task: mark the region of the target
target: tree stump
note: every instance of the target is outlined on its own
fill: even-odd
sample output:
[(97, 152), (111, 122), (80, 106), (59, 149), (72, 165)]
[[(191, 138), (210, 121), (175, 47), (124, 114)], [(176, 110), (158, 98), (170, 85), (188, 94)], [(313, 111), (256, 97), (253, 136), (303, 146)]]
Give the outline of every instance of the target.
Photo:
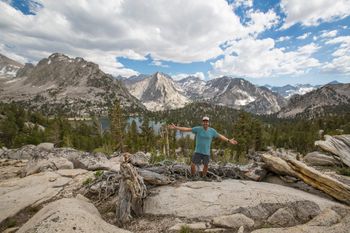
[(116, 211), (117, 220), (120, 225), (123, 225), (128, 222), (132, 220), (133, 215), (140, 216), (143, 212), (143, 200), (146, 196), (147, 189), (142, 177), (138, 173), (136, 169), (130, 162), (130, 157), (125, 153), (124, 160), (120, 167), (121, 176), (119, 188), (119, 192)]

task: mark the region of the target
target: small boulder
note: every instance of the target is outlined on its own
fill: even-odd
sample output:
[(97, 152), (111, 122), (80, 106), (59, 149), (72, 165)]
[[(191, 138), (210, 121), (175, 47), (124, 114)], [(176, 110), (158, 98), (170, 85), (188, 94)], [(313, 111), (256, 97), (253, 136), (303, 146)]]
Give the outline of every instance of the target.
[(286, 207), (285, 208), (281, 208), (279, 209), (267, 219), (267, 223), (271, 224), (273, 226), (280, 226), (278, 227), (285, 226), (291, 226), (296, 225), (297, 221), (296, 223), (295, 217), (292, 210), (290, 208)]
[(178, 223), (170, 228), (169, 229), (170, 232), (178, 232), (180, 231), (182, 227), (186, 227), (192, 230), (204, 230), (208, 228), (206, 223), (204, 222), (200, 222), (196, 223)]
[(238, 214), (229, 215), (216, 217), (213, 219), (212, 224), (216, 226), (231, 228), (237, 229), (241, 227), (242, 226), (245, 228), (252, 228), (254, 225), (254, 220), (253, 220), (242, 214), (238, 213)]
[(333, 210), (329, 208), (327, 208), (314, 218), (310, 221), (307, 224), (311, 226), (330, 226), (335, 224), (339, 222), (343, 218)]
[(69, 160), (73, 162), (74, 166), (74, 168), (79, 168), (88, 170), (92, 171), (99, 170), (110, 170), (112, 169), (112, 165), (107, 158), (105, 154), (101, 153), (90, 153), (86, 152), (81, 154), (76, 157), (69, 159)]
[(61, 157), (48, 156), (43, 158), (39, 157), (37, 158), (33, 158), (28, 162), (26, 166), (22, 171), (22, 176), (26, 176), (46, 171), (53, 171), (61, 169), (73, 169), (73, 163), (69, 161), (65, 158)]
[(54, 148), (54, 144), (53, 143), (49, 143), (48, 142), (44, 143), (41, 143), (37, 145), (37, 148), (43, 150), (50, 151)]
[(19, 229), (18, 233), (32, 232), (41, 233), (70, 232), (77, 232), (94, 233), (98, 232), (115, 233), (128, 233), (130, 232), (112, 225), (104, 221), (96, 208), (93, 204), (73, 198), (64, 198), (51, 203), (46, 206), (37, 213)]
[(244, 233), (244, 227), (242, 226), (239, 228), (237, 233)]
[(130, 163), (134, 165), (135, 166), (139, 167), (143, 167), (149, 165), (150, 157), (150, 155), (140, 151), (133, 154), (129, 154)]
[(24, 160), (28, 160), (32, 158), (32, 156), (38, 153), (37, 147), (34, 145), (26, 145), (18, 149), (10, 149), (5, 151), (3, 155), (3, 157), (10, 159)]

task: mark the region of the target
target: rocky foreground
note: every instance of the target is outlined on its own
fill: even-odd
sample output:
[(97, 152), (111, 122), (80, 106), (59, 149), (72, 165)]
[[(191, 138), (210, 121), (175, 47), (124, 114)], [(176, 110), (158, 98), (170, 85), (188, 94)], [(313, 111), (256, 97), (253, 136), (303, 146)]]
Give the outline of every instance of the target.
[[(149, 155), (139, 152), (133, 155), (127, 154), (120, 155), (116, 153), (108, 157), (101, 153), (87, 153), (68, 148), (54, 148), (52, 144), (46, 143), (35, 146), (28, 145), (18, 149), (0, 149), (0, 231), (9, 232), (178, 232), (185, 227), (202, 232), (348, 232), (350, 225), (350, 208), (347, 201), (350, 200), (350, 178), (336, 174), (329, 169), (331, 162), (333, 167), (346, 164), (350, 155), (347, 141), (348, 135), (329, 137), (324, 141), (333, 152), (316, 152), (303, 156), (282, 150), (258, 153), (247, 166), (211, 164), (208, 180), (190, 179), (188, 165), (175, 163), (152, 165), (148, 163)], [(311, 174), (314, 162), (319, 169), (320, 163), (326, 163), (328, 168)], [(325, 184), (331, 184), (330, 192), (319, 187)], [(333, 187), (342, 188), (337, 191), (343, 196), (333, 195)], [(317, 176), (311, 183), (304, 177)], [(299, 170), (291, 165), (298, 164), (304, 169)]]

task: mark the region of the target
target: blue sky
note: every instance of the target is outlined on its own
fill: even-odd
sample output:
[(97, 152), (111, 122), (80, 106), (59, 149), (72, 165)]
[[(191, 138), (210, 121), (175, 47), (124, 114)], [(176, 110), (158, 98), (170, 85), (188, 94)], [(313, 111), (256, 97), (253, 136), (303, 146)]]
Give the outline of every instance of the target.
[(144, 1), (138, 0), (92, 0), (86, 1), (24, 0), (0, 0), (0, 53), (23, 63), (28, 62), (35, 63), (55, 52), (60, 52), (72, 57), (80, 57), (98, 64), (102, 70), (115, 76), (120, 75), (127, 77), (140, 74), (151, 74), (159, 71), (169, 74), (175, 79), (180, 79), (190, 75), (195, 75), (207, 80), (223, 76), (228, 76), (244, 78), (258, 85), (268, 84), (277, 86), (300, 83), (323, 84), (336, 80), (350, 84), (350, 0), (257, 0), (212, 0), (208, 1), (198, 0), (181, 0), (177, 1), (155, 0)]

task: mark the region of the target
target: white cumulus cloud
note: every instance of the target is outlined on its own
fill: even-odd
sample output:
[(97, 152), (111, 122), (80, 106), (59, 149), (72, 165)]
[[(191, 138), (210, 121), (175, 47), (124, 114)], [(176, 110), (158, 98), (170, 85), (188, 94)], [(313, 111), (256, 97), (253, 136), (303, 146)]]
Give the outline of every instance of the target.
[(289, 36), (283, 36), (279, 37), (276, 41), (277, 42), (281, 42), (289, 40), (291, 37)]
[(269, 29), (278, 24), (280, 19), (278, 15), (272, 10), (270, 10), (265, 13), (257, 10), (257, 11), (250, 10), (247, 15), (250, 20), (247, 24), (247, 26), (245, 29), (247, 33), (254, 35), (256, 35), (268, 29)]
[[(25, 15), (5, 2), (0, 2), (0, 18), (1, 32), (0, 43), (4, 46), (9, 44), (12, 48), (12, 52), (26, 58), (30, 61), (36, 61), (54, 52), (60, 52), (72, 56), (78, 56), (93, 59), (92, 61), (97, 63), (107, 72), (114, 74), (125, 73), (122, 64), (116, 62), (111, 56), (120, 56), (132, 59), (143, 59), (150, 54), (155, 61), (171, 61), (185, 63), (196, 61), (206, 61), (223, 53), (220, 45), (226, 41), (242, 37), (245, 33), (238, 17), (234, 14), (233, 9), (225, 0), (214, 0), (210, 1), (194, 0), (190, 1), (184, 0), (173, 1), (157, 0), (121, 0), (117, 1), (101, 0), (60, 1), (52, 0), (38, 0), (43, 8), (36, 9), (36, 15)], [(108, 58), (102, 59), (104, 53)]]
[(316, 44), (312, 43), (304, 46), (299, 47), (296, 51), (286, 51), (282, 48), (276, 48), (274, 40), (270, 38), (264, 39), (258, 39), (250, 38), (250, 39), (235, 41), (231, 43), (230, 47), (227, 48), (225, 57), (212, 63), (213, 69), (208, 75), (212, 78), (224, 75), (231, 75), (239, 77), (248, 77), (257, 78), (284, 75), (297, 75), (306, 73), (309, 69), (320, 66), (320, 62), (311, 56), (320, 48)]
[(240, 7), (249, 8), (253, 7), (253, 0), (237, 0), (233, 2), (233, 6), (236, 8)]
[(188, 73), (182, 73), (174, 75), (171, 77), (175, 80), (180, 80), (189, 76), (193, 76), (198, 77), (202, 80), (206, 79), (205, 78), (205, 76), (203, 72), (198, 72), (190, 74)]
[(329, 22), (333, 21), (337, 19), (344, 18), (350, 15), (350, 0), (338, 0), (334, 1), (326, 0), (309, 0), (305, 1), (299, 0), (281, 0), (281, 6), (287, 16), (284, 23), (283, 28), (288, 28), (293, 25), (297, 23), (307, 26), (313, 26), (318, 25), (322, 22)]
[(326, 44), (329, 44), (338, 45), (337, 49), (332, 53), (333, 59), (330, 61), (325, 63), (325, 64), (322, 68), (323, 71), (344, 74), (350, 74), (350, 36), (339, 36), (326, 41)]
[(305, 33), (302, 35), (297, 37), (296, 39), (302, 40), (305, 39), (310, 35), (312, 34), (310, 33)]
[(325, 31), (319, 36), (323, 38), (334, 37), (337, 35), (338, 31), (337, 30), (334, 30), (330, 31)]

